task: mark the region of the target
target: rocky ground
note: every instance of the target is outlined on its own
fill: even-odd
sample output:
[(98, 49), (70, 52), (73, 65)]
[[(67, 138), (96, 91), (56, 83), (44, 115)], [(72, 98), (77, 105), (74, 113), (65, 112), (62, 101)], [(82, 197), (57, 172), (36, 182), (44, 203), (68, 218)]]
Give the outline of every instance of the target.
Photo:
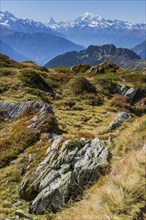
[(80, 64), (70, 68), (59, 67), (54, 69), (47, 69), (30, 62), (18, 63), (1, 54), (0, 59), (0, 91), (1, 95), (0, 106), (1, 137), (0, 141), (1, 193), (1, 219), (31, 219), (74, 220), (100, 220), (105, 219), (126, 220), (140, 220), (145, 219), (145, 190), (144, 171), (145, 159), (144, 155), (145, 147), (145, 131), (146, 125), (145, 116), (146, 108), (145, 69), (125, 70), (111, 63), (103, 63), (94, 67)]

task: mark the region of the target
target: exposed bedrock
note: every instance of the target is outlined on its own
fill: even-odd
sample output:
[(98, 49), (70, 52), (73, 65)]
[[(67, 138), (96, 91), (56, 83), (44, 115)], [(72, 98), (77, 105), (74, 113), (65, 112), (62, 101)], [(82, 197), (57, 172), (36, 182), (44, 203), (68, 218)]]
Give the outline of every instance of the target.
[(104, 146), (103, 142), (96, 138), (91, 141), (87, 141), (83, 140), (77, 141), (68, 140), (64, 142), (61, 136), (58, 136), (47, 150), (46, 152), (46, 156), (41, 162), (38, 166), (34, 173), (28, 173), (20, 187), (19, 191), (21, 198), (31, 201), (30, 211), (37, 214), (42, 214), (47, 211), (51, 211), (55, 212), (62, 208), (65, 203), (81, 194), (85, 186), (98, 179), (101, 171), (103, 167), (107, 164), (108, 156), (109, 155), (108, 151)]
[(26, 123), (26, 126), (31, 129), (37, 129), (43, 126), (49, 119), (49, 123), (47, 124), (51, 123), (55, 130), (57, 127), (57, 121), (56, 119), (53, 111), (49, 104), (44, 103), (40, 102), (29, 101), (27, 102), (14, 102), (0, 101), (0, 116), (4, 117), (5, 118), (17, 118), (25, 114), (32, 116)]
[(115, 93), (129, 97), (128, 98), (130, 103), (133, 104), (137, 103), (139, 101), (146, 96), (146, 90), (144, 90), (136, 88), (131, 87), (124, 85), (117, 85), (113, 83), (111, 85), (111, 92), (114, 93)]

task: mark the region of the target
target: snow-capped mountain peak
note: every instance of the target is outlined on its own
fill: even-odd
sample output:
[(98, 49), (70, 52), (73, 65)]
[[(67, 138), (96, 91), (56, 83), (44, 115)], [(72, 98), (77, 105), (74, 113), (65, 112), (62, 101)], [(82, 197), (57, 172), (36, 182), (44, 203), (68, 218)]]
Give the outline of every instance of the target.
[(16, 17), (12, 14), (6, 11), (7, 12), (0, 12), (0, 26), (6, 28), (19, 32), (32, 33), (41, 32), (50, 33), (59, 36), (63, 36), (76, 43), (82, 45), (87, 46), (91, 44), (102, 44), (113, 43), (118, 46), (122, 46), (126, 47), (127, 45), (132, 48), (132, 47), (140, 42), (145, 40), (145, 35), (146, 23), (140, 23), (134, 24), (130, 22), (126, 21), (115, 20), (107, 19), (95, 14), (88, 12), (86, 12), (74, 20), (57, 22), (51, 17), (48, 23), (44, 23), (36, 21), (29, 19), (20, 19)]
[(4, 12), (0, 11), (0, 24), (3, 24), (5, 26), (9, 26), (9, 22), (15, 22), (17, 19), (13, 14), (7, 11)]
[(13, 14), (7, 11), (4, 12), (0, 11), (0, 19), (5, 18), (10, 18), (8, 19), (15, 18), (16, 18)]
[(48, 25), (52, 25), (56, 24), (56, 22), (51, 16), (50, 19), (48, 23)]
[(15, 17), (13, 14), (7, 11), (4, 12), (0, 11), (0, 25), (3, 27), (10, 28), (8, 29), (14, 30), (19, 32), (23, 32), (27, 33), (28, 32), (32, 33), (37, 32), (44, 32), (51, 33), (53, 32), (49, 25), (45, 24), (41, 22), (35, 21), (31, 19), (23, 19)]
[(59, 31), (63, 29), (74, 28), (83, 28), (87, 27), (97, 29), (103, 29), (108, 28), (114, 30), (128, 30), (135, 29), (139, 30), (144, 29), (145, 24), (144, 23), (138, 24), (133, 24), (127, 21), (113, 20), (106, 19), (101, 16), (97, 15), (94, 14), (89, 12), (85, 12), (85, 13), (78, 17), (77, 19), (65, 22), (54, 22), (54, 19), (51, 19), (49, 23), (47, 24), (51, 27), (49, 28), (55, 29)]
[(87, 12), (83, 14), (77, 19), (80, 19), (81, 21), (86, 20), (92, 21), (93, 20), (100, 20), (104, 19), (100, 16), (98, 16), (92, 13), (88, 12)]

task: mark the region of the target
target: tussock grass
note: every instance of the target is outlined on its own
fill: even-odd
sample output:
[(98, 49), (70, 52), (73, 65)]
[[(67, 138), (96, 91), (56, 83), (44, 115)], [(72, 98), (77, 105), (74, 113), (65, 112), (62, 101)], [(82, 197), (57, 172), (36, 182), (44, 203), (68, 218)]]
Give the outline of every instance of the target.
[[(145, 84), (145, 79), (144, 70), (125, 71), (120, 69), (110, 68), (106, 68), (104, 74), (98, 74), (95, 72), (89, 73), (88, 66), (82, 65), (77, 66), (76, 71), (68, 68), (60, 67), (53, 70), (39, 67), (33, 62), (28, 62), (18, 63), (1, 54), (0, 56), (0, 65), (2, 65), (2, 69), (0, 77), (1, 91), (1, 99), (9, 101), (42, 101), (51, 103), (57, 119), (60, 129), (64, 131), (63, 138), (72, 140), (83, 137), (87, 139), (92, 139), (98, 137), (103, 140), (112, 154), (111, 169), (107, 175), (103, 177), (89, 189), (85, 191), (82, 202), (71, 203), (72, 207), (66, 208), (57, 214), (49, 214), (41, 216), (35, 216), (35, 219), (68, 220), (139, 220), (140, 213), (144, 205), (144, 151), (143, 147), (146, 136), (145, 132), (146, 128), (145, 116), (141, 116), (145, 113), (145, 98), (131, 108), (127, 102), (126, 97), (117, 96), (113, 96), (110, 89), (111, 83), (118, 83), (136, 87), (137, 85), (142, 88)], [(12, 120), (8, 121), (0, 118), (1, 125), (0, 130), (2, 138), (0, 142), (1, 153), (0, 157), (2, 166), (9, 165), (1, 169), (0, 177), (1, 181), (0, 185), (1, 189), (1, 218), (4, 219), (9, 216), (14, 216), (15, 210), (19, 208), (12, 206), (12, 203), (20, 199), (18, 193), (18, 188), (22, 180), (19, 170), (19, 165), (23, 166), (27, 172), (28, 160), (28, 155), (32, 153), (35, 158), (35, 162), (30, 165), (30, 169), (35, 171), (36, 167), (45, 155), (46, 149), (51, 145), (48, 141), (48, 125), (53, 125), (51, 117), (42, 129), (43, 133), (39, 141), (36, 140), (37, 134), (32, 133), (20, 122)], [(113, 119), (123, 110), (127, 110), (132, 113), (132, 118), (110, 133), (106, 134), (102, 133)], [(28, 203), (22, 200), (21, 208), (28, 211)], [(53, 97), (48, 94), (48, 86), (53, 89), (54, 93)], [(108, 144), (108, 139), (110, 135), (112, 139), (110, 144)], [(75, 146), (73, 141), (71, 147)], [(70, 81), (74, 84), (70, 86)], [(35, 85), (30, 84), (31, 81)], [(18, 159), (13, 161), (16, 157)]]
[(0, 168), (5, 166), (9, 164), (12, 160), (17, 158), (17, 156), (21, 153), (27, 148), (33, 144), (37, 141), (39, 136), (37, 132), (33, 131), (31, 131), (21, 122), (19, 121), (14, 123), (12, 128), (8, 135), (1, 139), (0, 142)]
[(115, 160), (113, 164), (111, 173), (106, 176), (103, 180), (96, 184), (90, 189), (86, 192), (83, 200), (75, 204), (70, 208), (66, 209), (60, 213), (58, 213), (54, 219), (57, 220), (104, 220), (132, 220), (138, 216), (140, 210), (145, 204), (144, 192), (145, 192), (144, 167), (145, 160), (144, 153), (144, 149), (140, 149), (138, 150), (133, 150), (126, 155), (119, 159)]

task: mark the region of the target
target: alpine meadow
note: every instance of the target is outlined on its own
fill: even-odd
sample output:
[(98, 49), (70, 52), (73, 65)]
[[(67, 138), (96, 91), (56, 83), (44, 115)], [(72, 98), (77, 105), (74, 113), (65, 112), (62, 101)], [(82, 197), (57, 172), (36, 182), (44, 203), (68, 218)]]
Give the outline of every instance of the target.
[(0, 220), (25, 220), (29, 219), (37, 220), (146, 220), (146, 187), (145, 183), (146, 147), (146, 32), (145, 14), (144, 10), (145, 0), (132, 0), (128, 1), (116, 0), (75, 1), (61, 0), (32, 1), (2, 0), (0, 15), (0, 171)]

